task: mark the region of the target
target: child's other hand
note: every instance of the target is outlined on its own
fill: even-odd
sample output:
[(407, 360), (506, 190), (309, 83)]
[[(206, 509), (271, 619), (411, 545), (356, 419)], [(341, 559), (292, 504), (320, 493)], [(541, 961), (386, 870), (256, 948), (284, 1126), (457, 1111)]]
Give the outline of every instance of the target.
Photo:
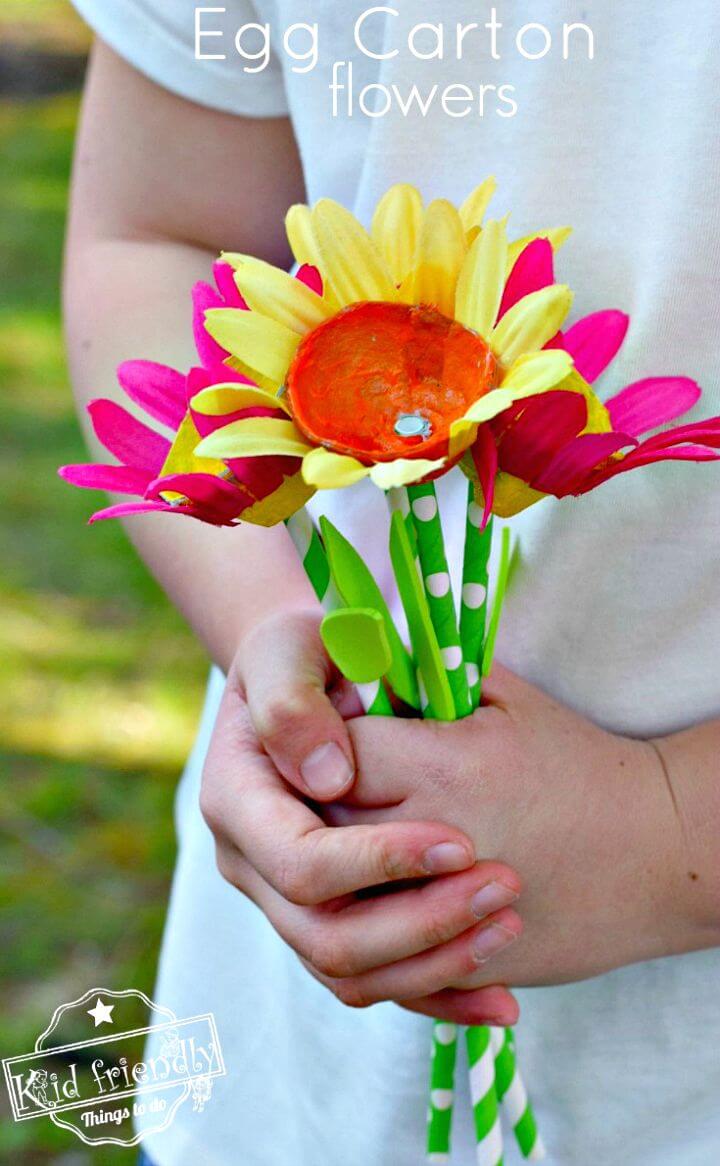
[[(376, 824), (442, 817), (471, 837), (479, 854), (500, 856), (518, 870), (528, 891), (523, 896), (524, 937), (474, 977), (451, 982), (456, 986), (481, 985), (499, 980), (511, 986), (542, 985), (587, 978), (630, 963), (712, 945), (713, 931), (689, 917), (686, 898), (693, 866), (685, 851), (684, 832), (657, 748), (651, 743), (624, 738), (603, 730), (503, 668), (497, 667), (486, 686), (486, 705), (472, 717), (455, 724), (365, 718), (354, 720), (350, 726), (360, 775), (342, 807), (328, 807), (327, 819), (337, 824)], [(357, 992), (383, 990), (383, 970), (357, 982)]]
[[(349, 1005), (363, 1005), (390, 998), (418, 1011), (461, 1023), (514, 1024), (518, 1006), (505, 988), (488, 984), (478, 991), (443, 990), (472, 972), (493, 952), (486, 949), (490, 923), (496, 923), (492, 944), (512, 942), (522, 929), (513, 905), (521, 888), (516, 874), (502, 862), (477, 862), (473, 843), (461, 830), (434, 820), (396, 821), (338, 829), (326, 825), (306, 800), (327, 801), (350, 792), (355, 776), (355, 761), (349, 735), (341, 714), (359, 710), (325, 654), (319, 634), (320, 612), (315, 609), (291, 611), (263, 622), (247, 636), (231, 670), (204, 770), (201, 809), (216, 839), (218, 867), (225, 878), (253, 900), (313, 974)], [(421, 884), (361, 899), (355, 892), (407, 880), (422, 880)], [(358, 993), (358, 980), (379, 968), (383, 971), (382, 992)]]

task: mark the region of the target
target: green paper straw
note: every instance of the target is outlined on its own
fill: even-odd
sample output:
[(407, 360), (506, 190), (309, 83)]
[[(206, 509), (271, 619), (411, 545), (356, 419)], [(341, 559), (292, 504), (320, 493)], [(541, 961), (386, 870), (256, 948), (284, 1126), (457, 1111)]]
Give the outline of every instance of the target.
[(431, 617), (441, 651), (452, 694), (457, 718), (465, 717), (472, 711), (453, 597), (435, 488), (432, 483), (408, 486), (408, 495), (417, 539), (418, 555)]
[(538, 1132), (535, 1116), (518, 1068), (513, 1032), (494, 1027), (491, 1032), (491, 1040), (495, 1063), (495, 1075), (497, 1096), (507, 1120), (512, 1127), (519, 1147), (524, 1157), (530, 1161), (544, 1160), (547, 1154)]
[(319, 601), (327, 612), (336, 610), (343, 605), (332, 581), (327, 556), (319, 533), (307, 511), (302, 509), (286, 520), (286, 527), (294, 544), (307, 576)]
[(502, 1132), (499, 1117), (495, 1078), (495, 1066), (491, 1041), (491, 1030), (487, 1027), (470, 1027), (466, 1033), (471, 1101), (473, 1109), (477, 1147), (477, 1166), (502, 1166), (503, 1156)]
[(480, 705), (482, 686), (482, 668), (487, 616), (488, 570), (493, 530), (493, 520), (491, 516), (485, 528), (481, 532), (482, 512), (475, 501), (473, 484), (469, 483), (460, 624), (460, 635), (472, 708), (476, 709)]
[(441, 1021), (435, 1021), (433, 1028), (433, 1046), (431, 1066), (430, 1101), (428, 1116), (427, 1149), (428, 1161), (432, 1163), (440, 1163), (449, 1161), (454, 1097), (454, 1081), (457, 1053), (458, 1031), (456, 1025)]
[(488, 676), (491, 670), (494, 656), (496, 640), (508, 585), (512, 555), (511, 537), (509, 528), (505, 527), (502, 532), (501, 551), (492, 609), (483, 656), (482, 667), (482, 676)]

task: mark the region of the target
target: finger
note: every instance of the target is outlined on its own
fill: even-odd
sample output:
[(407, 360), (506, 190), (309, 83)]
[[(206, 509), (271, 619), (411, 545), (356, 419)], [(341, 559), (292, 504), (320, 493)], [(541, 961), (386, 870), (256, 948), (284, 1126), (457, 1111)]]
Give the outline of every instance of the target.
[(421, 887), (361, 902), (350, 897), (319, 907), (300, 907), (290, 904), (242, 860), (221, 845), (218, 849), (218, 866), (226, 879), (243, 890), (261, 909), (284, 940), (315, 970), (330, 978), (338, 979), (360, 974), (412, 956), (447, 942), (518, 899), (519, 881), (510, 869), (499, 863), (481, 863), (466, 872), (431, 882)]
[(331, 986), (340, 999), (350, 1007), (365, 1007), (383, 1000), (409, 1000), (433, 994), (448, 987), (455, 987), (458, 982), (475, 973), (493, 956), (518, 938), (522, 931), (522, 922), (513, 908), (507, 908), (447, 943), (430, 951), (360, 975), (333, 980)]
[(320, 617), (318, 611), (298, 612), (291, 621), (285, 616), (263, 622), (245, 640), (237, 664), (242, 689), (255, 729), (263, 747), (285, 780), (318, 802), (339, 797), (353, 782), (355, 771), (354, 754), (342, 714), (327, 694), (335, 675), (319, 634)]
[(200, 808), (214, 835), (232, 844), (284, 898), (301, 905), (316, 905), (353, 892), (391, 882), (465, 870), (475, 863), (473, 843), (459, 829), (437, 822), (395, 822), (372, 826), (355, 826), (341, 830), (326, 826), (310, 807), (292, 795), (259, 745), (248, 711), (238, 691), (227, 685), (204, 769)]
[(395, 1001), (399, 1005), (407, 1010), (450, 1022), (467, 1026), (485, 1026), (512, 1027), (518, 1022), (520, 1009), (517, 1001), (507, 988), (500, 985), (493, 985), (472, 991), (461, 991), (449, 989), (418, 999)]
[[(225, 878), (239, 889), (261, 909), (277, 932), (295, 951), (310, 974), (337, 993), (338, 978), (328, 977), (309, 957), (311, 946), (320, 933), (315, 929), (319, 913), (319, 909), (297, 907), (287, 902), (244, 860), (226, 845), (220, 844), (218, 848), (218, 865)], [(395, 1000), (402, 1007), (434, 1018), (461, 1024), (491, 1024), (509, 1026), (516, 1023), (519, 1012), (517, 1002), (507, 989), (498, 984), (490, 984), (471, 990), (447, 988), (423, 997)]]
[(371, 899), (354, 900), (340, 908), (316, 908), (310, 917), (295, 918), (284, 933), (284, 938), (323, 974), (335, 978), (354, 976), (403, 960), (447, 943), (476, 924), (515, 902), (519, 892), (519, 881), (510, 869), (496, 863), (482, 863), (465, 872), (433, 881), (422, 886)]

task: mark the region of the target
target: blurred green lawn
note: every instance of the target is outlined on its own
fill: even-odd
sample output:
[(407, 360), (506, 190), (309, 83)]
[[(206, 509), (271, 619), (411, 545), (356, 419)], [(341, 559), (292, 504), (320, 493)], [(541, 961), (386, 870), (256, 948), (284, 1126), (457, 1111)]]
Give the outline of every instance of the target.
[[(54, 474), (58, 464), (85, 458), (66, 376), (59, 316), (59, 283), (63, 229), (77, 99), (65, 97), (26, 103), (0, 99), (0, 376), (0, 769), (4, 778), (0, 806), (0, 864), (5, 873), (0, 898), (4, 924), (0, 955), (3, 1056), (28, 1052), (56, 1006), (94, 986), (151, 989), (173, 857), (172, 802), (176, 779), (192, 740), (207, 667), (200, 650), (133, 555), (119, 526), (86, 527), (85, 521), (99, 498), (63, 485)], [(43, 1120), (13, 1124), (3, 1098), (0, 1159), (24, 1166), (53, 1162), (68, 1166), (134, 1162), (134, 1152), (85, 1149), (72, 1135)], [(62, 5), (32, 0), (51, 17)], [(3, 0), (5, 17), (16, 0)]]

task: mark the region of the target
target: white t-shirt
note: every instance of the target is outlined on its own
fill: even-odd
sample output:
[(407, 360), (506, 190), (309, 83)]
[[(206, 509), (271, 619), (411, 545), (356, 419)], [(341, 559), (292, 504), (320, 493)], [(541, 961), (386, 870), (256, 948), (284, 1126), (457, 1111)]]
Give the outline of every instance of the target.
[[(166, 88), (206, 105), (259, 118), (290, 112), (300, 144), (310, 200), (335, 196), (367, 221), (377, 198), (395, 180), (415, 182), (426, 196), (459, 199), (489, 172), (499, 177), (498, 212), (512, 211), (517, 236), (541, 223), (576, 227), (560, 265), (583, 313), (612, 305), (630, 312), (633, 326), (623, 352), (604, 384), (606, 394), (652, 372), (693, 374), (707, 391), (697, 416), (719, 413), (720, 219), (718, 210), (720, 6), (713, 0), (584, 0), (498, 0), (495, 60), (487, 28), (492, 6), (479, 0), (398, 0), (361, 26), (367, 50), (394, 56), (379, 61), (353, 45), (353, 24), (369, 3), (327, 0), (299, 7), (295, 0), (226, 0), (226, 12), (200, 14), (202, 31), (226, 29), (226, 36), (201, 40), (203, 53), (226, 53), (227, 60), (195, 60), (194, 4), (187, 0), (75, 0), (81, 12), (114, 49)], [(221, 687), (214, 675), (197, 746), (180, 787), (177, 805), (180, 850), (156, 997), (187, 1017), (210, 1009), (216, 1016), (229, 1072), (202, 1115), (181, 1111), (171, 1128), (146, 1146), (158, 1166), (417, 1166), (423, 1157), (429, 1022), (387, 1004), (362, 1013), (348, 1011), (310, 978), (260, 914), (216, 874), (212, 842), (198, 811), (198, 779)], [(505, 613), (498, 654), (510, 666), (604, 726), (639, 736), (667, 732), (720, 714), (720, 474), (715, 467), (656, 466), (616, 480), (582, 501), (544, 502), (514, 521), (523, 554)], [(587, 983), (523, 992), (518, 1044), (553, 1164), (575, 1166), (710, 1166), (720, 1160), (720, 953), (707, 952), (630, 967)], [(321, 501), (387, 581), (384, 503), (369, 485)], [(241, 24), (268, 21), (277, 53), (259, 73), (247, 75), (232, 41)], [(298, 21), (318, 21), (321, 42), (317, 68), (301, 74), (281, 47), (284, 30)], [(426, 115), (396, 112), (415, 83), (425, 99), (433, 85), (486, 85), (484, 118), (475, 102), (431, 100)], [(419, 22), (445, 23), (446, 58), (420, 61), (407, 50), (407, 30)], [(515, 47), (514, 35), (527, 22), (545, 25), (553, 38), (549, 55), (532, 61)], [(450, 478), (441, 483), (452, 557), (459, 558), (461, 483)], [(458, 1098), (453, 1163), (475, 1160), (467, 1104)], [(332, 62), (354, 62), (354, 109), (348, 116), (347, 70), (337, 73), (339, 110), (332, 116)], [(588, 61), (588, 33), (576, 29), (563, 60), (562, 22), (585, 22), (594, 30), (594, 60)], [(385, 86), (365, 94), (366, 109), (381, 109), (389, 96), (395, 111), (376, 118), (359, 112), (359, 93), (368, 83)], [(526, 55), (542, 52), (546, 35), (537, 27), (522, 34)], [(482, 26), (466, 33), (464, 59), (454, 57), (457, 23)], [(427, 54), (437, 38), (428, 28), (416, 34), (415, 52)], [(309, 34), (296, 30), (289, 45), (298, 56), (310, 47)], [(248, 53), (262, 49), (246, 30), (241, 42)], [(510, 1143), (505, 1162), (519, 1160)]]

